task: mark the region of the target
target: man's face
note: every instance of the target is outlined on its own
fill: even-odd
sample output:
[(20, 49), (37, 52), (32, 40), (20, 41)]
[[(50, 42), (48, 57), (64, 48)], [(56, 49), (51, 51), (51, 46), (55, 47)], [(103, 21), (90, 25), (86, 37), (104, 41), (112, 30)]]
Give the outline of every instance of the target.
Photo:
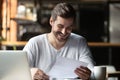
[(66, 19), (59, 16), (58, 16), (56, 20), (54, 21), (52, 21), (52, 26), (51, 24), (52, 28), (52, 31), (55, 37), (58, 41), (63, 42), (67, 40), (72, 30), (73, 24), (73, 18), (68, 18)]

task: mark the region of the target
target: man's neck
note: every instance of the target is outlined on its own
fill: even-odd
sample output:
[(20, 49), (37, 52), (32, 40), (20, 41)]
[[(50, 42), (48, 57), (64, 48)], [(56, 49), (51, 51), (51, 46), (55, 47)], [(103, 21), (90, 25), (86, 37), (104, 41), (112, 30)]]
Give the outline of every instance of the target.
[(65, 45), (66, 41), (62, 42), (61, 42), (55, 38), (55, 36), (51, 33), (50, 32), (47, 36), (48, 40), (53, 47), (58, 50), (60, 49)]

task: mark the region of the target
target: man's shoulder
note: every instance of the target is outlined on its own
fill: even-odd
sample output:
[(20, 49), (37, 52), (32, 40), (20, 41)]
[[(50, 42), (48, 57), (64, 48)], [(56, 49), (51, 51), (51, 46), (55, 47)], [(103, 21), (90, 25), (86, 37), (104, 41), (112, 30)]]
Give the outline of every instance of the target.
[(71, 38), (74, 39), (86, 39), (84, 37), (80, 35), (75, 33), (71, 33)]
[(69, 40), (71, 44), (79, 45), (80, 44), (86, 43), (87, 40), (85, 40), (87, 39), (82, 36), (78, 34), (72, 33), (71, 32), (70, 39)]
[(44, 39), (46, 35), (47, 34), (42, 34), (35, 36), (30, 39), (30, 41), (39, 41)]

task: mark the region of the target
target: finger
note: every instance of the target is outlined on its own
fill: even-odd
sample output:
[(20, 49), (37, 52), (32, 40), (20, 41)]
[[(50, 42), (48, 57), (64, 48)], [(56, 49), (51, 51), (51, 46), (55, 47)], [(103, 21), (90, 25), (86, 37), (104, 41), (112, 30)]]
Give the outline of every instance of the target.
[(75, 71), (75, 72), (80, 78), (85, 79), (89, 79), (90, 76), (89, 71), (88, 71), (85, 69), (81, 68), (77, 68)]
[(43, 79), (48, 80), (49, 78), (49, 76), (45, 74), (44, 76), (43, 74)]
[(84, 71), (84, 73), (89, 74), (91, 74), (91, 71), (86, 67), (80, 66), (79, 70), (80, 69)]
[(39, 80), (48, 80), (49, 78), (49, 76), (45, 74), (42, 70), (38, 69), (35, 74), (34, 77), (34, 79)]
[(41, 79), (46, 80), (50, 79), (48, 78), (50, 77), (45, 74), (40, 75), (42, 74), (36, 74), (34, 77), (34, 79), (38, 79), (42, 80)]
[(76, 69), (75, 72), (79, 77), (83, 79), (85, 77), (85, 73), (81, 70)]
[(76, 71), (81, 72), (79, 73), (85, 74), (89, 72), (87, 70), (80, 67), (81, 68), (76, 68)]
[(34, 80), (41, 80), (42, 78), (43, 77), (39, 75), (35, 75), (34, 78)]

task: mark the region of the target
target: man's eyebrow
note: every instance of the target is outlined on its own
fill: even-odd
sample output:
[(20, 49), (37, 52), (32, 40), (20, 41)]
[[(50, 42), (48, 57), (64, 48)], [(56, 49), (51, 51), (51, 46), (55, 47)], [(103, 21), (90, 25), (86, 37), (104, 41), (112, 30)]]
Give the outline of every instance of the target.
[(65, 25), (59, 24), (57, 24), (57, 26), (62, 27)]
[[(70, 24), (72, 25), (70, 25), (66, 27), (71, 27), (75, 24)], [(56, 25), (63, 26), (65, 25), (59, 24)]]
[(71, 24), (70, 26), (67, 27), (71, 27), (75, 24)]
[(56, 24), (62, 26), (64, 25), (61, 24)]

